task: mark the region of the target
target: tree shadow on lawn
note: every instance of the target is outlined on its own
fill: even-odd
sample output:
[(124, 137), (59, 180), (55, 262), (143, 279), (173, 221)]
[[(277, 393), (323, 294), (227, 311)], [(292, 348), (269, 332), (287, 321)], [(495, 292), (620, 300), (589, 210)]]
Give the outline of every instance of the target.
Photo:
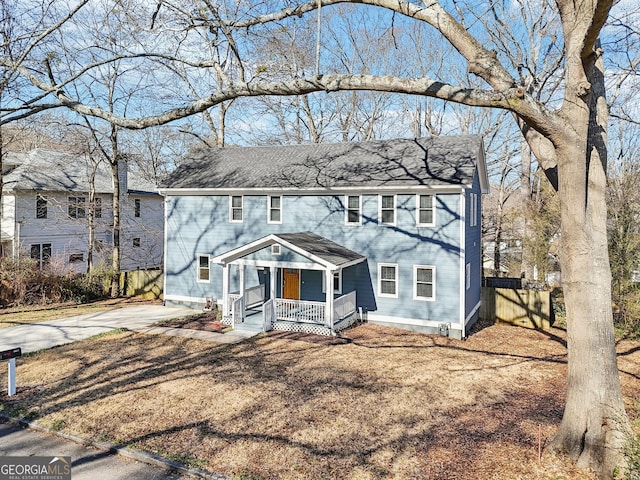
[[(203, 458), (213, 470), (231, 471), (243, 457), (246, 469), (252, 467), (257, 454), (264, 459), (267, 478), (286, 478), (286, 468), (309, 464), (311, 479), (329, 469), (331, 478), (343, 478), (346, 470), (365, 469), (379, 479), (413, 465), (424, 478), (455, 478), (451, 472), (463, 472), (477, 464), (490, 470), (503, 460), (485, 457), (497, 447), (518, 456), (536, 445), (537, 423), (548, 433), (561, 418), (563, 385), (523, 379), (524, 388), (511, 381), (498, 399), (476, 384), (475, 401), (453, 397), (448, 402), (438, 403), (458, 377), (485, 370), (493, 375), (530, 362), (532, 371), (541, 366), (562, 368), (563, 360), (469, 349), (469, 344), (433, 336), (415, 334), (379, 339), (380, 330), (366, 326), (367, 331), (355, 332), (353, 342), (339, 345), (294, 341), (286, 335), (257, 338), (235, 345), (214, 345), (186, 339), (126, 333), (96, 339), (35, 354), (24, 360), (29, 363), (48, 362), (41, 388), (20, 402), (22, 410), (48, 421), (64, 417), (70, 430), (88, 431), (97, 440), (104, 436), (120, 443), (166, 454)], [(433, 359), (462, 354), (463, 369), (455, 372), (432, 367)], [(291, 451), (290, 458), (268, 461), (270, 451)], [(372, 343), (390, 349), (390, 354), (371, 353)], [(394, 371), (404, 362), (409, 362), (409, 373)], [(96, 418), (78, 418), (83, 410)], [(176, 384), (178, 390), (166, 392), (167, 385)], [(91, 412), (96, 408), (104, 408), (104, 413)], [(432, 348), (434, 357), (424, 355)], [(409, 381), (404, 377), (421, 374)], [(154, 416), (160, 409), (165, 415)]]

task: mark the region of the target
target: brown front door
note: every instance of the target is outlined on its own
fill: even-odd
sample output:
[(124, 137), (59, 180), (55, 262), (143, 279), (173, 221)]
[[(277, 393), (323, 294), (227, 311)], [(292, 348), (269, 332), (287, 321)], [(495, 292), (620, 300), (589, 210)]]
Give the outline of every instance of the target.
[(300, 270), (296, 269), (291, 269), (285, 268), (283, 275), (283, 298), (290, 299), (299, 300), (300, 296)]

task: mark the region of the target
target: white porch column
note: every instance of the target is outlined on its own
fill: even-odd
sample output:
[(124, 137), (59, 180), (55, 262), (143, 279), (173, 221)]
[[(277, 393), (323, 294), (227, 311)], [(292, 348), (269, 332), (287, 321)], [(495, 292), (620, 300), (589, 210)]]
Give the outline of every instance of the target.
[(333, 272), (327, 268), (325, 271), (326, 298), (325, 305), (325, 321), (332, 331), (334, 327), (334, 299), (333, 284)]
[(246, 302), (245, 293), (246, 289), (245, 287), (245, 283), (246, 265), (238, 265), (239, 273), (239, 290), (240, 296), (242, 300), (242, 321), (244, 321), (246, 308)]
[(277, 268), (273, 266), (271, 266), (269, 272), (270, 270), (270, 300), (271, 298), (274, 302), (275, 305), (276, 292), (277, 272)]
[(228, 315), (231, 309), (231, 305), (229, 303), (229, 294), (230, 272), (229, 265), (225, 263), (223, 266), (222, 291), (223, 299), (222, 298), (223, 304), (223, 316)]

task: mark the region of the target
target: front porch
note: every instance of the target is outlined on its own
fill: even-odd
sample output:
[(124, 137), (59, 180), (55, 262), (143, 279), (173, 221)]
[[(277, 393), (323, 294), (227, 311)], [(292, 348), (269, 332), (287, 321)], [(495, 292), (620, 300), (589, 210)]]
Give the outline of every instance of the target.
[(259, 324), (262, 331), (277, 330), (332, 335), (354, 324), (359, 318), (356, 305), (356, 291), (350, 292), (334, 299), (332, 312), (328, 312), (328, 306), (326, 302), (309, 301), (278, 298), (266, 300), (264, 296), (264, 289), (262, 284), (246, 290), (244, 299), (238, 292), (230, 294), (227, 303), (230, 308), (225, 311), (222, 322), (236, 328), (242, 323)]
[[(351, 325), (358, 319), (356, 291), (352, 287), (348, 293), (342, 294), (344, 270), (366, 261), (366, 257), (319, 236), (308, 232), (293, 234), (273, 234), (219, 256), (213, 260), (223, 266), (222, 297), (223, 322), (238, 328), (249, 316), (252, 323), (257, 323), (255, 315), (262, 313), (261, 331), (280, 330), (331, 335)], [(260, 284), (247, 287), (248, 273), (256, 273)], [(229, 292), (233, 282), (237, 291)]]

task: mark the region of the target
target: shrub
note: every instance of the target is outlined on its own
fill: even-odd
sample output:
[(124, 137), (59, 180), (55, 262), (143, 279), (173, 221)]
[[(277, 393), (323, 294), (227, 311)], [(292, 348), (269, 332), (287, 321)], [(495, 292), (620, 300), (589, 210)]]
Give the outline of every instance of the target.
[(21, 258), (16, 260), (9, 258), (0, 258), (0, 306), (19, 305), (31, 305), (70, 301), (80, 302), (104, 298), (103, 275), (87, 275), (70, 272), (64, 272), (54, 267), (41, 270), (36, 262), (28, 258)]

